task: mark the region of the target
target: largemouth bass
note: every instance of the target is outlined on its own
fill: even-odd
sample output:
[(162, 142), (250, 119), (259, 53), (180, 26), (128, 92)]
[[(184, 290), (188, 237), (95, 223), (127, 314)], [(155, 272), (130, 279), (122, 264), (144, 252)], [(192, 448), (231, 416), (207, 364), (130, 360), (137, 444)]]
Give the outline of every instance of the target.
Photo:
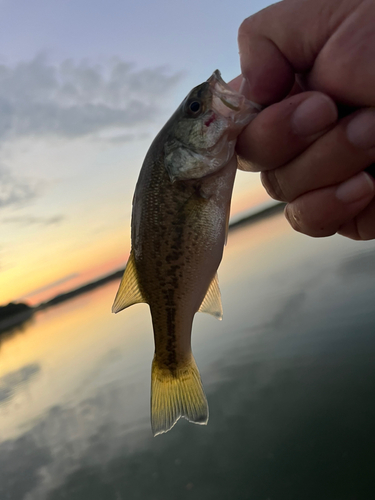
[(219, 71), (215, 71), (209, 79), (191, 91), (154, 140), (145, 158), (134, 193), (131, 231), (132, 246), (130, 256), (112, 310), (116, 313), (136, 303), (148, 303), (151, 311), (154, 334), (155, 352), (152, 367), (151, 396), (151, 422), (154, 435), (168, 432), (181, 416), (196, 424), (206, 424), (208, 420), (208, 406), (201, 380), (191, 349), (191, 334), (193, 318), (197, 311), (209, 313), (218, 318), (222, 318), (221, 298), (216, 272), (221, 260), (227, 232), (232, 190), (237, 166), (235, 146), (237, 136), (261, 108), (232, 90), (221, 78)]

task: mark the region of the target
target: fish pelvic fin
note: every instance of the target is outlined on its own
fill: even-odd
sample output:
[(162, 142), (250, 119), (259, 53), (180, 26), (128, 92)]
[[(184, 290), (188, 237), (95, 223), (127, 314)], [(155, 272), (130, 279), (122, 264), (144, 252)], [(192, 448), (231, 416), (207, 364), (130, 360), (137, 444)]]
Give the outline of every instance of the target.
[(221, 295), (219, 285), (217, 272), (210, 284), (202, 303), (198, 311), (208, 313), (220, 320), (222, 320), (223, 314), (221, 299)]
[(195, 424), (206, 425), (208, 421), (209, 412), (208, 405), (202, 384), (198, 368), (192, 355), (191, 360), (173, 372), (167, 368), (158, 364), (155, 357), (152, 364), (151, 399), (151, 425), (154, 436), (168, 432), (175, 424), (182, 417)]
[(146, 302), (139, 287), (133, 251), (131, 251), (123, 276), (112, 307), (112, 312), (116, 313), (134, 304)]

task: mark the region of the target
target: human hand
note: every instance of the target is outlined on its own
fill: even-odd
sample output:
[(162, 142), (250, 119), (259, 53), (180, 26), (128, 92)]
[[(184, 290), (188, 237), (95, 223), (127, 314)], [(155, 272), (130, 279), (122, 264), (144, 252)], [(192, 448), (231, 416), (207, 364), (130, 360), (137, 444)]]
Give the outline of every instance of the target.
[[(337, 232), (350, 238), (363, 240), (375, 238), (375, 180), (363, 171), (375, 161), (375, 31), (372, 26), (375, 15), (375, 2), (355, 0), (285, 0), (267, 8), (244, 21), (239, 30), (239, 43), (242, 77), (232, 82), (232, 86), (242, 91), (251, 100), (269, 106), (252, 121), (239, 137), (237, 151), (250, 170), (262, 172), (261, 179), (268, 193), (276, 199), (288, 202), (285, 215), (295, 229), (311, 236), (327, 236)], [(344, 106), (346, 116), (339, 118)]]

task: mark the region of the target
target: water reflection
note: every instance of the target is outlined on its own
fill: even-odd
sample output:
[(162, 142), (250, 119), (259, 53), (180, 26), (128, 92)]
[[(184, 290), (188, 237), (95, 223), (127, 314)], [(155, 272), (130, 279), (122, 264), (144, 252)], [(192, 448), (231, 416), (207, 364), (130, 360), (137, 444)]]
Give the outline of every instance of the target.
[(194, 426), (182, 420), (169, 434), (155, 438), (151, 436), (149, 417), (150, 368), (153, 350), (151, 323), (147, 306), (139, 305), (115, 316), (108, 313), (117, 287), (117, 282), (38, 314), (25, 333), (4, 339), (0, 356), (0, 498), (13, 500), (192, 499), (360, 499), (373, 497), (373, 436), (375, 375), (374, 296), (373, 270), (375, 251), (372, 243), (359, 244), (339, 238), (315, 241), (290, 232), (279, 215), (231, 233), (220, 275), (225, 318), (221, 323), (206, 315), (196, 315), (193, 336), (195, 357), (200, 368), (210, 406), (210, 421), (207, 427)]
[(17, 388), (25, 384), (37, 374), (40, 370), (40, 366), (36, 363), (32, 363), (24, 366), (17, 370), (9, 373), (0, 378), (0, 403), (9, 400), (14, 394)]

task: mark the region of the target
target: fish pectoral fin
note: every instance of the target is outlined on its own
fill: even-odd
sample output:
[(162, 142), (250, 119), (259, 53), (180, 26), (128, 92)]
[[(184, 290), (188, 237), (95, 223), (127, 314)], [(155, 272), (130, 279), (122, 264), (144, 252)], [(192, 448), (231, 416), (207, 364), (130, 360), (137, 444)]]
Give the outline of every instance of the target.
[(164, 433), (170, 430), (181, 417), (182, 417), (195, 424), (206, 425), (208, 421), (208, 405), (197, 366), (192, 355), (190, 362), (173, 371), (173, 372), (166, 367), (159, 365), (155, 357), (152, 364), (151, 397), (151, 423), (154, 436)]
[(218, 277), (217, 273), (216, 273), (207, 291), (204, 299), (198, 311), (200, 312), (209, 313), (221, 321), (223, 316), (223, 311), (222, 307), (220, 290), (218, 281)]
[(135, 264), (133, 250), (130, 254), (124, 273), (112, 307), (112, 312), (116, 313), (134, 304), (146, 302), (139, 288), (138, 279)]

